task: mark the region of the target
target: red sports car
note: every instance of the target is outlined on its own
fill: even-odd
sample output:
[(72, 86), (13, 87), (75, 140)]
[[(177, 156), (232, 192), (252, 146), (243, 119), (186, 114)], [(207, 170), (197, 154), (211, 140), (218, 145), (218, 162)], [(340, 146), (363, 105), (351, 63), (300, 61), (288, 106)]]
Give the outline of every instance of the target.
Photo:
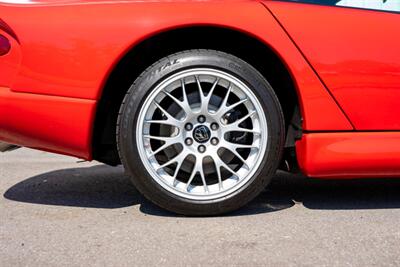
[(171, 0), (140, 1), (136, 0), (1, 0), (0, 5), (0, 148), (4, 151), (13, 145), (29, 147), (102, 162), (111, 165), (123, 164), (137, 189), (154, 203), (173, 212), (190, 215), (211, 215), (229, 212), (246, 204), (264, 189), (278, 168), (301, 172), (309, 177), (335, 178), (400, 177), (400, 1), (396, 0), (264, 0)]

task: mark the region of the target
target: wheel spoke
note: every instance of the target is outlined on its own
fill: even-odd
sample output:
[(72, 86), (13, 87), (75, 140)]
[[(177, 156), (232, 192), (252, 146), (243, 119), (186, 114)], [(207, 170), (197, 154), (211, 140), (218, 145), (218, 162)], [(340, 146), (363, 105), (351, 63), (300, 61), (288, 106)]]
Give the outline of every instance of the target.
[(195, 74), (195, 79), (197, 84), (201, 100), (202, 99), (204, 98), (204, 92), (202, 88), (201, 83), (198, 76), (196, 75)]
[(204, 190), (206, 193), (209, 192), (208, 186), (207, 185), (204, 171), (203, 167), (203, 163), (201, 161), (199, 164), (199, 171), (202, 181), (204, 188)]
[(183, 98), (183, 101), (181, 101), (185, 104), (184, 105), (189, 109), (187, 110), (191, 112), (192, 110), (189, 103), (187, 95), (186, 90), (185, 80), (183, 79), (179, 80), (181, 81), (181, 85)]
[(189, 187), (198, 171), (197, 165), (198, 159), (196, 158), (195, 164), (191, 172), (191, 174), (188, 181), (186, 185), (186, 191), (188, 191)]
[(242, 123), (249, 118), (250, 118), (257, 113), (254, 111), (252, 111), (243, 117), (239, 119), (234, 122), (227, 124), (222, 124), (223, 132), (225, 134), (231, 132), (240, 132), (251, 133), (257, 135), (261, 135), (261, 131), (260, 130), (244, 128), (239, 126)]
[(220, 78), (216, 78), (215, 82), (213, 83), (212, 87), (209, 92), (206, 98), (207, 100), (207, 109), (208, 111), (208, 107), (210, 104), (212, 96), (214, 93), (214, 91), (218, 84), (220, 80)]
[[(219, 108), (216, 113), (216, 117), (217, 116), (221, 117), (221, 114), (226, 107), (228, 99), (232, 89), (232, 84), (230, 83), (226, 94)], [(224, 115), (223, 113), (222, 115)]]
[(177, 164), (173, 174), (172, 176), (173, 180), (173, 186), (176, 186), (177, 178), (178, 173), (181, 168), (183, 163), (185, 160), (189, 155), (190, 154), (182, 150), (182, 152), (162, 165), (157, 168), (157, 171), (166, 167), (170, 165), (175, 163)]
[(228, 110), (226, 111), (229, 111), (242, 104), (248, 101), (248, 98), (244, 98), (246, 99), (243, 99), (227, 107)]
[(180, 158), (176, 159), (176, 157), (175, 158), (175, 162), (177, 162), (177, 165), (173, 176), (175, 182), (176, 179), (179, 171), (182, 166), (183, 163), (189, 154), (187, 153), (182, 154), (183, 152), (178, 156)]
[(171, 145), (170, 143), (166, 143), (164, 144), (160, 147), (154, 151), (153, 150), (150, 154), (150, 156), (153, 156), (157, 154)]
[(246, 98), (241, 100), (240, 100), (237, 102), (228, 106), (221, 107), (218, 111), (218, 115), (217, 116), (222, 118), (227, 112), (244, 103), (248, 101), (248, 99)]
[(230, 147), (223, 147), (232, 153), (242, 162), (244, 166), (246, 166), (247, 169), (249, 169), (249, 167), (246, 161), (237, 151), (237, 150), (229, 148)]
[(177, 127), (181, 126), (175, 122), (177, 121), (168, 119), (166, 120), (146, 120), (145, 123), (152, 124), (157, 124), (168, 125), (176, 127)]
[(169, 137), (155, 136), (149, 135), (145, 135), (142, 137), (155, 140), (162, 141), (165, 143), (162, 145), (154, 151), (153, 150), (150, 154), (150, 158), (151, 157), (157, 154), (168, 147), (175, 144), (181, 143), (181, 140), (180, 136)]
[[(158, 167), (157, 166), (157, 171), (166, 167), (174, 163), (178, 163), (177, 168), (175, 171), (179, 169), (182, 164), (184, 160), (188, 155), (188, 154), (183, 151), (168, 161)], [(174, 178), (176, 175), (174, 171), (174, 173)]]
[(234, 150), (242, 148), (254, 149), (258, 149), (259, 147), (259, 146), (252, 144), (244, 144), (236, 143), (225, 140), (224, 145), (221, 144), (221, 146), (230, 150)]
[(181, 101), (175, 97), (170, 93), (166, 91), (163, 91), (163, 93), (167, 95), (170, 98), (179, 106), (180, 106), (187, 116), (192, 112), (191, 108), (188, 103), (189, 102)]
[[(220, 166), (216, 166), (216, 164), (215, 166), (217, 174), (219, 187), (219, 190), (223, 190), (223, 187), (222, 178)], [(215, 161), (214, 163), (215, 165)]]
[[(222, 161), (217, 154), (214, 154), (212, 157), (212, 158), (217, 174), (219, 189), (219, 190), (223, 190), (223, 184), (221, 172), (221, 166), (222, 166), (220, 161)], [(224, 164), (224, 162), (221, 163)]]
[(222, 167), (228, 171), (235, 176), (236, 176), (236, 172), (223, 161), (218, 155), (214, 155), (213, 158), (216, 168), (219, 169), (219, 173), (220, 172), (220, 168)]
[(257, 113), (255, 112), (257, 111), (252, 111), (250, 112), (246, 115), (239, 119), (234, 122), (230, 123), (226, 125), (227, 127), (231, 126), (232, 127), (239, 127), (240, 124), (249, 118), (250, 118)]
[(177, 119), (173, 116), (167, 111), (158, 103), (155, 100), (154, 103), (158, 109), (160, 109), (165, 116), (167, 117), (167, 121), (175, 121), (175, 124), (180, 126), (182, 125), (181, 121)]
[(258, 130), (244, 128), (238, 127), (227, 127), (224, 129), (224, 133), (235, 132), (240, 132), (251, 133), (257, 135), (261, 135), (261, 132)]
[(201, 83), (198, 76), (196, 74), (195, 78), (199, 92), (200, 98), (200, 103), (201, 107), (200, 109), (200, 113), (204, 114), (208, 114), (208, 100), (206, 96), (205, 97), (204, 92), (202, 88)]
[[(145, 138), (147, 138), (161, 141), (168, 142), (175, 142), (173, 141), (178, 140), (178, 136), (160, 136), (146, 135), (146, 134), (142, 136)], [(177, 144), (180, 141), (176, 141)]]

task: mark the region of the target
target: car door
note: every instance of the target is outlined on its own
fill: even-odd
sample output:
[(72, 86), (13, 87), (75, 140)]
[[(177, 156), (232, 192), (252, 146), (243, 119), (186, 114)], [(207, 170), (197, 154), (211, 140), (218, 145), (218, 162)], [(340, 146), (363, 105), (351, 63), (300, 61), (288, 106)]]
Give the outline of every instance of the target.
[(265, 4), (285, 29), (309, 62), (357, 130), (400, 130), (400, 0), (289, 0), (287, 1), (264, 1)]

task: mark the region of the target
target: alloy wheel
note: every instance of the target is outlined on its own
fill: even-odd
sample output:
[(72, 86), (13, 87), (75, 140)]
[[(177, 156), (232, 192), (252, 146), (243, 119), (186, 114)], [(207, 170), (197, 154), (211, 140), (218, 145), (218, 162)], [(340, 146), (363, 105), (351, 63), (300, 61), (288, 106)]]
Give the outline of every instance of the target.
[(181, 71), (169, 77), (157, 85), (146, 98), (140, 112), (137, 122), (136, 137), (140, 158), (153, 179), (165, 189), (171, 193), (188, 199), (199, 200), (210, 200), (223, 197), (243, 187), (251, 178), (260, 165), (266, 150), (268, 139), (268, 129), (265, 115), (259, 101), (250, 88), (243, 82), (229, 73), (215, 69), (207, 68), (199, 68)]

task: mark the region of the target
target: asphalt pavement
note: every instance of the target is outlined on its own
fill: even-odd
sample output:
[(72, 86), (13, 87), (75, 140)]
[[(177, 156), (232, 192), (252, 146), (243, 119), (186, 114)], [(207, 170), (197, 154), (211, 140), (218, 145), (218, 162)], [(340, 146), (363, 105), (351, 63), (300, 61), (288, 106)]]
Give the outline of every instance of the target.
[(396, 266), (400, 266), (400, 179), (377, 179), (346, 181), (324, 181), (281, 173), (277, 174), (272, 183), (257, 199), (239, 211), (222, 217), (192, 218), (177, 216), (153, 205), (141, 197), (132, 185), (121, 167), (109, 167), (96, 162), (81, 162), (77, 159), (26, 149), (0, 154), (0, 266), (165, 266)]

